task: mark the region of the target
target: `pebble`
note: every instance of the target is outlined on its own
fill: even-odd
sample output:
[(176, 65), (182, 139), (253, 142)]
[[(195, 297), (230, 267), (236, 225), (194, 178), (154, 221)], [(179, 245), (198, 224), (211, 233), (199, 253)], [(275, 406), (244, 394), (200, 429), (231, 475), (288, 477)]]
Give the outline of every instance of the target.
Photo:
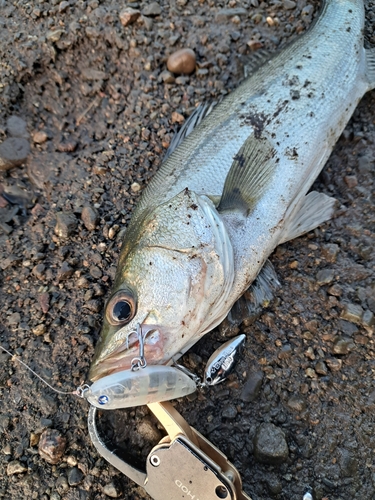
[(292, 395), (287, 402), (287, 406), (292, 410), (296, 411), (301, 412), (305, 410), (307, 406), (306, 402), (304, 398), (298, 395)]
[(323, 361), (321, 360), (317, 362), (315, 366), (315, 370), (318, 374), (323, 376), (327, 375), (328, 371), (328, 369), (326, 363)]
[(373, 313), (369, 310), (365, 310), (362, 316), (362, 323), (364, 326), (371, 327), (375, 325), (375, 318)]
[(30, 447), (33, 447), (38, 445), (40, 437), (40, 434), (31, 432), (30, 435), (30, 439), (29, 444), (30, 442)]
[(153, 443), (159, 442), (162, 436), (158, 428), (152, 423), (151, 419), (144, 417), (140, 423), (137, 428), (138, 433), (146, 440)]
[(354, 347), (353, 341), (349, 338), (341, 337), (337, 337), (334, 342), (333, 345), (333, 353), (339, 355), (345, 355), (349, 353)]
[(329, 287), (327, 291), (328, 293), (329, 294), (336, 297), (340, 297), (342, 294), (342, 289), (340, 285), (336, 284), (335, 284), (330, 287)]
[(21, 165), (25, 162), (30, 151), (29, 143), (26, 139), (17, 137), (12, 137), (3, 141), (0, 145), (0, 170), (7, 170)]
[(245, 8), (237, 7), (239, 8), (221, 9), (219, 10), (215, 16), (215, 21), (218, 22), (224, 22), (237, 16), (247, 16), (248, 12)]
[(38, 264), (33, 268), (32, 273), (35, 276), (39, 279), (42, 280), (44, 277), (44, 272), (46, 268), (44, 264), (40, 263), (41, 264)]
[(196, 64), (196, 58), (195, 54), (193, 50), (188, 48), (178, 50), (170, 55), (167, 61), (167, 67), (170, 72), (178, 74), (191, 74), (195, 70)]
[(57, 223), (55, 227), (55, 234), (61, 238), (67, 238), (73, 234), (77, 227), (78, 222), (74, 214), (70, 212), (59, 212), (56, 216)]
[(316, 280), (319, 285), (329, 284), (333, 281), (334, 277), (335, 274), (333, 269), (323, 269), (318, 272), (316, 276)]
[(68, 484), (71, 486), (77, 486), (82, 480), (83, 479), (83, 475), (82, 471), (78, 468), (77, 467), (73, 467), (73, 468), (69, 470), (68, 475)]
[(141, 187), (139, 183), (135, 182), (131, 184), (131, 190), (136, 193), (137, 191), (138, 193), (141, 189)]
[(82, 210), (81, 214), (81, 218), (87, 230), (91, 231), (95, 230), (96, 226), (98, 225), (99, 219), (99, 215), (98, 211), (94, 208), (88, 205), (85, 205)]
[(127, 7), (120, 11), (119, 15), (120, 21), (123, 26), (127, 26), (133, 23), (139, 18), (140, 14), (141, 14), (139, 10), (131, 8), (132, 7)]
[(150, 4), (146, 5), (142, 11), (142, 15), (151, 17), (155, 17), (161, 14), (161, 9), (160, 5), (156, 2), (151, 2)]
[(74, 269), (67, 263), (69, 262), (64, 261), (58, 271), (57, 276), (57, 280), (60, 281), (68, 279), (74, 273)]
[(286, 10), (290, 10), (295, 8), (297, 3), (291, 0), (284, 0), (283, 3), (284, 9)]
[(17, 137), (27, 139), (29, 138), (29, 135), (27, 131), (27, 125), (25, 121), (21, 118), (17, 116), (13, 115), (7, 119), (6, 126), (7, 132), (9, 136), (13, 137)]
[(339, 253), (340, 249), (340, 247), (336, 244), (327, 244), (322, 247), (321, 254), (324, 259), (329, 262), (334, 263), (336, 262), (338, 253)]
[(58, 430), (54, 429), (47, 429), (41, 434), (38, 448), (39, 454), (46, 461), (51, 464), (57, 464), (62, 458), (64, 454), (66, 446), (67, 440)]
[(258, 429), (254, 439), (254, 455), (258, 462), (260, 462), (271, 465), (277, 465), (283, 463), (288, 459), (289, 453), (288, 446), (286, 441), (284, 432), (278, 427), (271, 423), (263, 423)]
[(340, 317), (346, 320), (357, 324), (361, 323), (363, 312), (363, 310), (361, 306), (357, 304), (351, 303), (346, 303)]
[(346, 184), (349, 188), (353, 188), (357, 186), (358, 184), (358, 180), (356, 176), (352, 175), (353, 176), (346, 176), (345, 175), (344, 180)]
[(32, 333), (37, 336), (43, 335), (46, 331), (46, 326), (44, 324), (40, 324), (38, 325), (32, 329)]
[(22, 473), (26, 472), (28, 469), (20, 462), (16, 460), (8, 463), (7, 468), (7, 475), (21, 474)]
[(235, 406), (231, 404), (228, 404), (227, 406), (226, 404), (222, 410), (222, 417), (227, 419), (232, 420), (237, 416), (238, 412)]
[(173, 112), (171, 116), (171, 122), (174, 123), (182, 124), (183, 123), (185, 119), (184, 116), (177, 112)]
[(103, 493), (107, 496), (111, 498), (118, 498), (120, 495), (121, 497), (121, 490), (118, 489), (114, 482), (110, 482), (103, 487)]
[(341, 369), (342, 365), (342, 360), (337, 358), (327, 358), (325, 361), (329, 369), (333, 372), (339, 371)]
[(175, 83), (176, 79), (175, 78), (171, 72), (167, 70), (164, 70), (160, 75), (160, 77), (164, 83), (166, 83), (170, 84)]
[(33, 138), (34, 143), (38, 144), (42, 144), (46, 142), (48, 138), (48, 136), (46, 132), (44, 131), (36, 131), (38, 132), (34, 133)]
[(49, 30), (46, 34), (46, 39), (51, 42), (57, 42), (59, 41), (61, 37), (65, 32), (63, 29), (58, 29), (54, 30)]
[(264, 375), (262, 371), (258, 371), (250, 373), (245, 383), (241, 392), (240, 399), (245, 402), (252, 402), (256, 400), (259, 395), (263, 381)]
[(57, 490), (62, 494), (68, 490), (69, 488), (69, 486), (67, 478), (64, 476), (62, 475), (58, 477), (58, 478), (55, 485)]

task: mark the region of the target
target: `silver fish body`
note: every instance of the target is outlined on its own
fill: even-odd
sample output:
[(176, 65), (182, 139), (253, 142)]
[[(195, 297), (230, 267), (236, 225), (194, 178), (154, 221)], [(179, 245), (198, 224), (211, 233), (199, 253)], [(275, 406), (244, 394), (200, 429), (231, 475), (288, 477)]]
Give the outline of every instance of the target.
[[(319, 18), (310, 31), (270, 59), (219, 104), (167, 159), (143, 193), (132, 219), (121, 254), (114, 287), (114, 295), (123, 289), (131, 290), (133, 313), (120, 325), (111, 324), (109, 301), (101, 337), (90, 373), (92, 380), (129, 367), (130, 360), (137, 352), (137, 340), (131, 336), (138, 323), (144, 332), (153, 331), (145, 340), (145, 353), (149, 363), (168, 363), (180, 356), (203, 335), (221, 322), (226, 316), (234, 303), (256, 278), (267, 258), (277, 245), (314, 228), (333, 214), (333, 199), (314, 193), (306, 195), (323, 166), (362, 96), (375, 85), (374, 52), (363, 47), (364, 6), (362, 0), (326, 0)], [(270, 173), (266, 180), (260, 170), (246, 178), (255, 185), (253, 202), (248, 210), (221, 209), (217, 201), (223, 198), (233, 164), (242, 162), (241, 154), (255, 148), (259, 150), (253, 159), (266, 163)], [(250, 141), (251, 147), (243, 148)]]

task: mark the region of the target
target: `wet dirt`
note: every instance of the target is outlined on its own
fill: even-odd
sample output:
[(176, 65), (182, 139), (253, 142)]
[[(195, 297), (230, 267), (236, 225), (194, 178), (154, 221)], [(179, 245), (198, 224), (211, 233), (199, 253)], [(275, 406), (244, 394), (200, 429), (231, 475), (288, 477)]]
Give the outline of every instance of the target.
[[(29, 140), (31, 151), (25, 164), (0, 173), (0, 220), (1, 344), (61, 390), (72, 390), (86, 380), (100, 325), (104, 301), (111, 286), (123, 234), (140, 193), (159, 166), (177, 126), (201, 102), (220, 98), (239, 84), (247, 55), (261, 46), (272, 51), (305, 31), (318, 11), (318, 1), (173, 1), (120, 3), (108, 1), (0, 1), (0, 141), (15, 137)], [(338, 199), (339, 205), (335, 218), (310, 234), (279, 247), (271, 258), (282, 285), (275, 302), (252, 324), (240, 328), (247, 336), (245, 353), (226, 383), (201, 391), (175, 404), (184, 417), (227, 455), (243, 475), (244, 489), (254, 500), (275, 499), (300, 500), (308, 490), (316, 500), (371, 499), (375, 492), (374, 373), (375, 254), (374, 249), (375, 94), (364, 96), (314, 187)], [(56, 395), (5, 353), (0, 353), (0, 498), (54, 500), (122, 498), (147, 499), (143, 490), (101, 459), (91, 443), (87, 431), (87, 403), (72, 396)], [(106, 414), (106, 431), (140, 460), (163, 433), (145, 407)], [(200, 375), (212, 351), (224, 341), (219, 329), (209, 334), (184, 357), (184, 363)], [(164, 75), (168, 55), (185, 46), (195, 50), (198, 68), (191, 76)], [(367, 1), (366, 36), (370, 45), (374, 43), (375, 4)], [(126, 5), (141, 12), (133, 24), (122, 26), (119, 14)], [(39, 439), (58, 453), (55, 464), (47, 462), (38, 448)]]

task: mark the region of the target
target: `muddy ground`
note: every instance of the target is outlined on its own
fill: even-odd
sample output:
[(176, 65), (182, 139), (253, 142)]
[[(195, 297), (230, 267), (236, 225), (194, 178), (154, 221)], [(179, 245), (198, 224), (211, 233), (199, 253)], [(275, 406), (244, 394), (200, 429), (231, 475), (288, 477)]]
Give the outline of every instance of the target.
[[(22, 136), (31, 144), (26, 163), (0, 174), (0, 253), (1, 307), (0, 342), (61, 390), (72, 390), (86, 380), (101, 320), (104, 301), (110, 290), (122, 237), (140, 193), (159, 166), (176, 128), (199, 102), (220, 98), (240, 83), (245, 57), (260, 46), (273, 51), (305, 31), (318, 11), (318, 1), (299, 0), (282, 2), (178, 0), (127, 4), (142, 13), (134, 23), (123, 27), (119, 15), (126, 3), (107, 0), (0, 1), (0, 140)], [(340, 200), (335, 218), (312, 233), (279, 247), (271, 259), (282, 284), (276, 300), (252, 325), (240, 327), (247, 335), (245, 353), (227, 382), (176, 403), (186, 420), (227, 454), (242, 474), (245, 490), (254, 500), (275, 499), (299, 500), (309, 490), (315, 499), (370, 499), (375, 497), (374, 374), (375, 253), (374, 248), (375, 93), (365, 95), (314, 187)], [(145, 499), (148, 495), (99, 457), (87, 434), (87, 403), (72, 396), (56, 395), (5, 354), (0, 355), (0, 497), (8, 499)], [(106, 414), (105, 429), (138, 458), (162, 435), (145, 408)], [(197, 70), (189, 78), (163, 74), (169, 53), (188, 46), (197, 53)], [(184, 363), (200, 375), (211, 352), (224, 341), (219, 329), (208, 335), (184, 357)], [(49, 465), (37, 447), (45, 448), (45, 431), (55, 430), (53, 445), (61, 445), (61, 458)], [(366, 33), (369, 45), (374, 42), (375, 5), (368, 1)]]

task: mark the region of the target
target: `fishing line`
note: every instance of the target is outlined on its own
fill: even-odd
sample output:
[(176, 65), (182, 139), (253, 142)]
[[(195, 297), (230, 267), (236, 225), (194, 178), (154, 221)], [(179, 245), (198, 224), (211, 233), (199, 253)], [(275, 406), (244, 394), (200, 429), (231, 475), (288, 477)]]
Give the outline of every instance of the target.
[(74, 395), (83, 398), (84, 392), (90, 387), (86, 384), (79, 387), (74, 391), (62, 391), (54, 387), (26, 364), (24, 362), (2, 346), (0, 344), (0, 348), (6, 353), (13, 359), (21, 364), (26, 368), (38, 378), (46, 385), (51, 389), (57, 393), (63, 395)]

